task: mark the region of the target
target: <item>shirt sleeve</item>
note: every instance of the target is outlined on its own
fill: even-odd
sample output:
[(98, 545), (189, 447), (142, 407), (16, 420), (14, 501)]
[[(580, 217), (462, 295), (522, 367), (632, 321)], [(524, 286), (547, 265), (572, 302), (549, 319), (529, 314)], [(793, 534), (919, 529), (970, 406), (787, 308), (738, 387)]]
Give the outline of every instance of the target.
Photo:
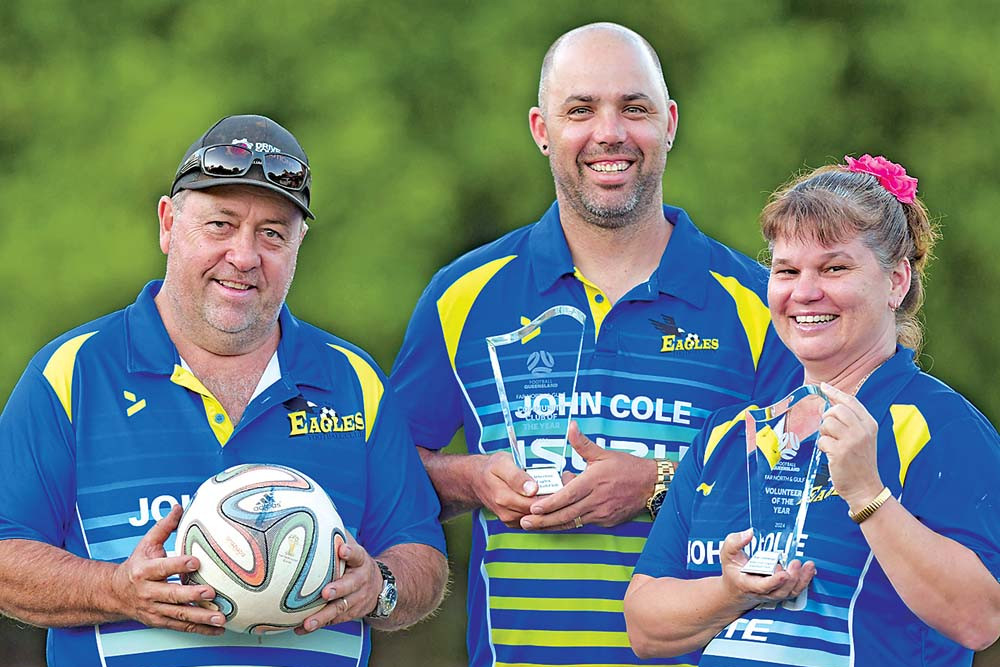
[(29, 539), (63, 547), (70, 524), (74, 517), (76, 479), (73, 430), (68, 416), (51, 386), (33, 361), (17, 383), (0, 418), (0, 503), (0, 539)]
[(427, 287), (418, 302), (407, 329), (402, 346), (391, 372), (390, 381), (398, 398), (400, 407), (415, 444), (435, 451), (446, 447), (463, 422), (461, 393), (455, 376), (453, 363), (447, 351), (437, 306), (438, 291), (435, 287), (439, 281), (439, 275)]
[(687, 569), (687, 548), (696, 489), (702, 477), (705, 440), (704, 435), (710, 428), (703, 428), (696, 437), (687, 453), (681, 461), (635, 568), (633, 573), (656, 577), (690, 578)]
[(439, 520), (440, 508), (439, 501), (423, 466), (398, 407), (393, 391), (388, 387), (382, 397), (375, 423), (369, 440), (367, 461), (369, 481), (364, 511), (358, 538), (368, 551), (374, 556), (397, 544), (415, 543), (426, 544), (446, 554), (444, 534)]
[(984, 419), (970, 417), (956, 420), (940, 426), (906, 471), (901, 501), (910, 512), (932, 530), (958, 542), (976, 553), (993, 576), (1000, 581), (1000, 436)]

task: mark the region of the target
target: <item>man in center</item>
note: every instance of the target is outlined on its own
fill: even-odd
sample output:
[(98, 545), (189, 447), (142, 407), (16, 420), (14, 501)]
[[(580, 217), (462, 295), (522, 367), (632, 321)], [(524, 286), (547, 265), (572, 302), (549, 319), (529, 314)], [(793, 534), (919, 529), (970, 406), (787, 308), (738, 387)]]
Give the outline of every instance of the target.
[[(765, 302), (766, 271), (757, 263), (701, 233), (684, 210), (663, 204), (662, 176), (678, 127), (678, 104), (670, 99), (657, 55), (645, 39), (621, 25), (602, 23), (576, 28), (557, 39), (542, 61), (538, 106), (528, 112), (532, 139), (550, 163), (557, 200), (537, 221), (457, 259), (435, 275), (417, 305), (391, 376), (422, 458), (442, 502), (442, 519), (474, 510), (468, 601), (469, 665), (618, 665), (639, 663), (628, 644), (621, 600), (675, 466), (706, 418), (717, 407), (753, 396), (781, 397), (802, 375), (772, 330)], [(575, 415), (561, 491), (539, 496), (537, 483), (513, 462), (485, 338), (513, 331), (557, 304), (573, 306), (587, 315), (576, 392), (588, 408)], [(564, 341), (545, 341), (552, 358), (575, 352), (580, 340), (569, 335)], [(442, 454), (459, 427), (464, 427), (468, 454)], [(693, 663), (694, 656), (680, 656), (664, 664)], [(709, 548), (697, 557), (718, 558)]]

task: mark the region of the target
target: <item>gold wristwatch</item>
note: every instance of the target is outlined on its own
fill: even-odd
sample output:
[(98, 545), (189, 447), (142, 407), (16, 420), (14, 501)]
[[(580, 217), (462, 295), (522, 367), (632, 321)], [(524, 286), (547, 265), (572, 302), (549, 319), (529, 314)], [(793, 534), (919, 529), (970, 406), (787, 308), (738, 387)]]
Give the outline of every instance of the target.
[(653, 519), (655, 519), (661, 507), (664, 498), (674, 476), (674, 465), (670, 460), (664, 459), (657, 459), (657, 480), (652, 494), (646, 503), (646, 507)]

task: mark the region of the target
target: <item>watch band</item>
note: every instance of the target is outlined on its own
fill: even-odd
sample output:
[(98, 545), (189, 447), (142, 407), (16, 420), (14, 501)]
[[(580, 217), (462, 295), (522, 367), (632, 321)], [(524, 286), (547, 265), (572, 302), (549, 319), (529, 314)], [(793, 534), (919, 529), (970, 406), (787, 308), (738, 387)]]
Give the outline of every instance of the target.
[(386, 564), (379, 560), (375, 560), (383, 579), (383, 587), (380, 593), (374, 609), (366, 616), (370, 618), (385, 618), (389, 616), (395, 607), (397, 599), (397, 593), (395, 583), (395, 578), (393, 574)]
[(667, 459), (656, 459), (657, 471), (657, 482), (654, 488), (654, 495), (659, 491), (666, 491), (669, 487), (672, 481), (674, 474), (674, 466), (673, 462)]
[(395, 583), (395, 578), (393, 574), (386, 564), (379, 560), (374, 560), (379, 569), (382, 576), (384, 582)]
[(867, 505), (856, 513), (848, 512), (849, 516), (855, 523), (860, 524), (871, 516), (886, 502), (891, 495), (891, 490), (887, 487), (883, 487), (882, 491)]
[(646, 503), (646, 507), (652, 518), (656, 518), (666, 492), (672, 481), (674, 474), (674, 466), (673, 462), (667, 459), (656, 459), (657, 471), (657, 480), (652, 493)]

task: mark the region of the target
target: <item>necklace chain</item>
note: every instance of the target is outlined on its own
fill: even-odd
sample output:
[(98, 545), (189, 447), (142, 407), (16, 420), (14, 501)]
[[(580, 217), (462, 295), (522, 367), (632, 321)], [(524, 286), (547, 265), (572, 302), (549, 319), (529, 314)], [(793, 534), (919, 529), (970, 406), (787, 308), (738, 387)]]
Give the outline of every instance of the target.
[(852, 395), (856, 396), (858, 392), (862, 386), (873, 373), (881, 367), (888, 359), (885, 359), (873, 368), (867, 373), (862, 377), (853, 390)]

